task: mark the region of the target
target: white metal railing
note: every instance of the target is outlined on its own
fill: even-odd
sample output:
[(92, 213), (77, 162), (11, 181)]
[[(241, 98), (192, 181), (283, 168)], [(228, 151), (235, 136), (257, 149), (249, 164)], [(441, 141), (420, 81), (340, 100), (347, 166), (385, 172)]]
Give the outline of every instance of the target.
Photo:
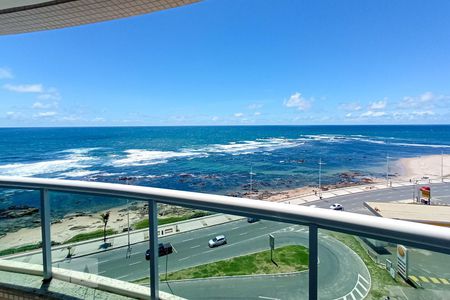
[(443, 253), (450, 254), (450, 229), (429, 225), (346, 212), (336, 212), (331, 210), (240, 198), (156, 188), (117, 184), (68, 180), (33, 178), (11, 177), (0, 177), (0, 187), (11, 188), (41, 190), (41, 211), (44, 279), (48, 280), (52, 278), (51, 259), (50, 226), (51, 221), (49, 216), (50, 206), (48, 199), (48, 191), (54, 191), (106, 196), (121, 197), (149, 202), (149, 245), (151, 250), (150, 261), (150, 280), (151, 298), (156, 300), (159, 293), (157, 234), (157, 202), (238, 215), (255, 217), (263, 219), (309, 226), (309, 299), (317, 299), (317, 251), (318, 239), (317, 232), (319, 228), (372, 238), (416, 247)]

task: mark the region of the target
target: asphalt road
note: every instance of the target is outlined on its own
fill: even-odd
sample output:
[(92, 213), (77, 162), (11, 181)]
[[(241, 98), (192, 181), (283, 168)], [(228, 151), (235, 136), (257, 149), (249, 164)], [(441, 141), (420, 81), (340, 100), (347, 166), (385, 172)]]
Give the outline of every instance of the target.
[[(177, 252), (159, 259), (159, 266), (160, 274), (165, 274), (167, 261), (167, 272), (172, 272), (177, 270), (269, 249), (269, 232), (275, 236), (276, 247), (291, 244), (308, 245), (308, 229), (302, 226), (266, 221), (261, 221), (251, 224), (241, 220), (159, 239), (164, 242), (170, 241)], [(215, 297), (215, 290), (222, 290), (229, 298), (251, 299), (257, 296), (275, 298), (280, 296), (280, 287), (287, 287), (282, 294), (284, 299), (297, 299), (306, 295), (305, 290), (302, 286), (307, 285), (307, 272), (290, 276), (260, 276), (241, 278), (214, 279), (183, 282), (173, 282), (169, 285), (161, 283), (161, 288), (170, 292), (171, 287), (175, 294), (191, 299), (203, 299)], [(351, 250), (339, 242), (324, 235), (320, 235), (319, 246), (319, 265), (320, 291), (330, 299), (345, 295), (352, 291), (357, 283), (360, 275), (370, 282), (370, 277), (364, 264)], [(93, 273), (118, 279), (130, 281), (149, 276), (149, 262), (145, 260), (144, 253), (148, 247), (147, 243), (134, 245), (130, 253), (124, 248), (113, 250), (102, 253), (69, 260), (54, 264), (58, 267)], [(228, 244), (216, 248), (210, 249), (207, 245), (209, 238), (222, 233), (227, 236)], [(243, 287), (227, 292), (223, 289), (230, 286)], [(252, 278), (251, 285), (247, 282)]]
[[(269, 221), (262, 221), (250, 224), (242, 220), (166, 237), (160, 239), (161, 242), (172, 242), (176, 252), (159, 260), (159, 270), (162, 275), (166, 270), (170, 272), (194, 266), (260, 251), (268, 249), (268, 233), (275, 235), (277, 245), (290, 244), (307, 245), (307, 228)], [(173, 282), (169, 284), (161, 283), (161, 289), (189, 298), (200, 299), (211, 298), (272, 299), (301, 299), (307, 297), (307, 272), (289, 276), (265, 276), (242, 278), (231, 278)], [(319, 251), (319, 279), (321, 298), (330, 299), (347, 295), (347, 299), (360, 299), (366, 288), (364, 281), (371, 280), (362, 262), (352, 251), (333, 239), (320, 234)], [(131, 253), (125, 248), (108, 251), (104, 253), (69, 260), (56, 264), (56, 266), (93, 273), (119, 279), (129, 281), (149, 276), (149, 264), (144, 258), (144, 254), (149, 245), (145, 243), (132, 246)], [(365, 214), (371, 214), (362, 204), (367, 201), (389, 202), (413, 198), (413, 186), (408, 186), (379, 190), (375, 190), (339, 196), (308, 203), (325, 209), (334, 203), (340, 203), (347, 211)], [(450, 203), (450, 184), (431, 184), (432, 202)], [(208, 240), (219, 234), (225, 234), (228, 241), (227, 245), (212, 249), (207, 246)]]
[[(363, 202), (369, 202), (373, 201), (382, 202), (390, 202), (409, 199), (413, 200), (413, 186), (403, 186), (405, 187), (400, 187), (378, 190), (370, 190), (362, 192), (345, 195), (337, 196), (330, 199), (325, 199), (308, 203), (307, 205), (315, 205), (320, 208), (329, 208), (330, 205), (334, 203), (339, 203), (344, 206), (344, 210), (356, 213), (372, 215), (372, 214), (368, 209), (363, 206)], [(431, 187), (431, 198), (432, 204), (440, 203), (445, 204), (450, 204), (450, 183), (439, 183), (437, 184), (427, 184), (417, 185), (416, 188), (426, 185)]]

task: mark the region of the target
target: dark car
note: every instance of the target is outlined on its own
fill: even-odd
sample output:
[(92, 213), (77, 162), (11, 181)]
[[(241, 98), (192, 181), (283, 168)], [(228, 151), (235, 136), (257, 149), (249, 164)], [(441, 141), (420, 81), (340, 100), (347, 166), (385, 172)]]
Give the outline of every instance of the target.
[(251, 217), (248, 217), (247, 220), (248, 223), (252, 223), (260, 221), (260, 219)]
[[(159, 243), (158, 248), (158, 253), (159, 257), (167, 255), (173, 253), (173, 248), (171, 244), (169, 243)], [(145, 256), (146, 260), (150, 260), (150, 250), (149, 248), (146, 252)]]

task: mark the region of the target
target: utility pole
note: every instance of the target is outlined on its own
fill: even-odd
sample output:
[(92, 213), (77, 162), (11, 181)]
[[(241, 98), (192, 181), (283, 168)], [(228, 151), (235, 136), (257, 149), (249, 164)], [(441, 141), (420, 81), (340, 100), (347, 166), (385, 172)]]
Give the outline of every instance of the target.
[(253, 192), (253, 175), (255, 175), (252, 170), (252, 166), (251, 165), (250, 175), (249, 173), (250, 177), (250, 198), (252, 198)]
[(444, 178), (443, 165), (443, 161), (444, 157), (443, 155), (443, 151), (441, 151), (441, 182), (444, 182)]
[(326, 164), (324, 163), (322, 163), (322, 159), (320, 157), (319, 162), (319, 197), (322, 198), (322, 192), (321, 179), (321, 175), (322, 165)]
[(387, 153), (386, 160), (386, 177), (387, 187), (389, 187), (389, 160), (391, 157), (390, 158), (388, 154)]
[[(127, 230), (128, 246), (128, 252), (132, 251), (131, 250), (130, 239), (130, 225), (129, 208), (129, 200), (127, 197)], [(128, 180), (127, 178), (126, 183), (128, 186)]]

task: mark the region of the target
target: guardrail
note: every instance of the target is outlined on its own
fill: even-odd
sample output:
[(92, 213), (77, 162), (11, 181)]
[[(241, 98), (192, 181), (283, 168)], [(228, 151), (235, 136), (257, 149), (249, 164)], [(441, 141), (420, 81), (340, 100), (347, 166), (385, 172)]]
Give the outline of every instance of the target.
[(11, 188), (41, 190), (41, 209), (43, 268), (43, 274), (44, 280), (50, 280), (52, 276), (50, 230), (50, 204), (48, 200), (48, 191), (53, 191), (119, 197), (144, 201), (148, 201), (149, 207), (149, 244), (151, 252), (150, 259), (150, 287), (152, 299), (158, 299), (159, 291), (158, 260), (157, 209), (157, 203), (186, 206), (193, 208), (238, 215), (309, 226), (309, 299), (317, 299), (317, 262), (318, 228), (377, 239), (416, 247), (443, 253), (450, 254), (450, 229), (435, 226), (345, 212), (337, 212), (331, 210), (248, 199), (165, 189), (118, 184), (54, 179), (12, 177), (0, 177), (0, 187)]

